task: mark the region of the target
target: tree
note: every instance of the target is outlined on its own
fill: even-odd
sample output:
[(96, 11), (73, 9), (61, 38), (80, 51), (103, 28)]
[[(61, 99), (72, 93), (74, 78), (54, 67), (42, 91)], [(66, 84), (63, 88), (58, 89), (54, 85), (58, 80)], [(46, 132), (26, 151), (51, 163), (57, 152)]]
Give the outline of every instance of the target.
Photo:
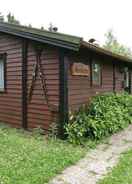
[(32, 25), (30, 24), (26, 27), (32, 28)]
[(44, 30), (44, 28), (45, 27), (41, 26), (41, 30)]
[(8, 13), (7, 18), (7, 22), (13, 24), (20, 25), (20, 22), (14, 17), (15, 16), (10, 13)]
[(0, 13), (0, 22), (4, 22), (4, 15), (3, 17), (2, 13)]
[(125, 45), (119, 43), (113, 33), (113, 31), (111, 28), (105, 35), (106, 39), (105, 44), (103, 46), (104, 48), (118, 54), (132, 58), (132, 52), (130, 48), (125, 46)]

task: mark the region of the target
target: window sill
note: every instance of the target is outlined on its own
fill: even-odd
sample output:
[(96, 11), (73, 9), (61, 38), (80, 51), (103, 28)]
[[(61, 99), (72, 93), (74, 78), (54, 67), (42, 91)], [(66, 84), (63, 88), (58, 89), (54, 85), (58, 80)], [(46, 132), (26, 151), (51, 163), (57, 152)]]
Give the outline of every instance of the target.
[(92, 84), (92, 87), (96, 87), (101, 88), (103, 86), (100, 84)]
[(4, 93), (5, 91), (5, 89), (0, 89), (0, 93)]

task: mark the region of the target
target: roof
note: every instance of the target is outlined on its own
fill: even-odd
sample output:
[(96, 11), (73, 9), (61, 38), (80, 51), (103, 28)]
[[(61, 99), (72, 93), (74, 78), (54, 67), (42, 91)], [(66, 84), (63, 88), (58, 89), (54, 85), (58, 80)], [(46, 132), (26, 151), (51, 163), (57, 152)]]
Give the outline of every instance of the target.
[(128, 57), (114, 53), (108, 50), (101, 47), (95, 45), (88, 42), (82, 41), (82, 42), (81, 46), (86, 48), (90, 48), (89, 49), (94, 51), (94, 52), (106, 55), (114, 58), (119, 60), (127, 62), (132, 63), (132, 59)]
[(78, 46), (80, 45), (82, 38), (75, 36), (64, 34), (56, 32), (52, 32), (50, 31), (44, 30), (33, 28), (28, 27), (24, 26), (17, 25), (6, 23), (1, 22), (0, 25), (0, 31), (6, 33), (22, 37), (30, 39), (44, 43), (47, 43), (53, 45), (62, 47), (73, 50), (78, 50)]
[(0, 25), (0, 32), (2, 32), (17, 36), (24, 38), (30, 39), (36, 41), (43, 43), (51, 44), (51, 45), (60, 47), (75, 51), (79, 51), (81, 47), (82, 48), (85, 48), (89, 50), (91, 50), (99, 54), (101, 54), (112, 57), (119, 60), (127, 62), (132, 63), (132, 59), (129, 58), (112, 52), (90, 43), (85, 41), (83, 41), (83, 38), (75, 36), (64, 34), (56, 32), (52, 32), (50, 31), (33, 28), (28, 27), (24, 26), (17, 25), (6, 23), (1, 22)]

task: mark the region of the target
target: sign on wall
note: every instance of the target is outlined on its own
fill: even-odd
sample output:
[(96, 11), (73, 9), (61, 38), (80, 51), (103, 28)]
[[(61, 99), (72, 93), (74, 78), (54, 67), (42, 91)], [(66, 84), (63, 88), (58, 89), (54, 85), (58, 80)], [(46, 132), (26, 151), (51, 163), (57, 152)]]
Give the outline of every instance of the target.
[(81, 63), (73, 63), (71, 68), (72, 74), (72, 75), (81, 76), (89, 76), (90, 74), (90, 69), (88, 65)]

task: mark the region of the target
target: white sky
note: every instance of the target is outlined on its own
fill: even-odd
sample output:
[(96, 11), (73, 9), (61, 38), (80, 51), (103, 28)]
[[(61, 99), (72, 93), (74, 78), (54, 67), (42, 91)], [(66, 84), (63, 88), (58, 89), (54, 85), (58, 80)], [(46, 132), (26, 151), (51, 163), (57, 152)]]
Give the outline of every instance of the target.
[(48, 28), (50, 21), (54, 25), (58, 27), (60, 32), (66, 33), (83, 37), (88, 41), (91, 37), (97, 39), (100, 43), (104, 43), (104, 35), (108, 29), (113, 28), (115, 35), (120, 42), (132, 48), (132, 0), (0, 0), (0, 12), (6, 15), (9, 12), (13, 13), (17, 19), (21, 21), (22, 24), (32, 24), (33, 27), (39, 27), (44, 26), (44, 28)]

